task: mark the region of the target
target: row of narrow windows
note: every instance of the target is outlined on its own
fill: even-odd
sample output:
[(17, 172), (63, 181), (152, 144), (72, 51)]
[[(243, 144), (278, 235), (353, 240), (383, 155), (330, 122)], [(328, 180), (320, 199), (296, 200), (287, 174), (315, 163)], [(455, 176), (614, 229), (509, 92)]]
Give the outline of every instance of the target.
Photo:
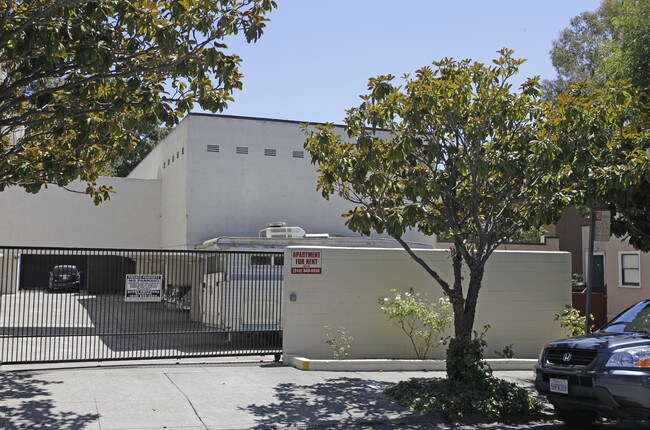
[(171, 157), (166, 160), (166, 163), (164, 160), (162, 167), (164, 168), (163, 169), (170, 165), (172, 163), (182, 155), (184, 155), (184, 147), (183, 147), (178, 151), (176, 151), (176, 153), (171, 155)]
[[(179, 151), (178, 151), (165, 161), (163, 163), (162, 167), (165, 168), (167, 167), (182, 155), (184, 155), (184, 147)], [(212, 144), (208, 144), (206, 148), (207, 152), (215, 153), (219, 153), (221, 150), (220, 145)], [(238, 146), (235, 149), (236, 154), (243, 155), (249, 155), (249, 147)], [(264, 148), (264, 156), (272, 156), (274, 157), (278, 155), (277, 150), (272, 148)], [(292, 158), (304, 158), (304, 151), (296, 150), (292, 151)]]
[[(209, 144), (205, 147), (207, 152), (217, 153), (221, 151), (220, 145), (214, 144)], [(241, 146), (237, 146), (235, 149), (235, 153), (241, 155), (249, 155), (249, 147)], [(274, 157), (278, 155), (277, 150), (272, 148), (264, 148), (264, 156), (272, 156)], [(292, 158), (304, 158), (304, 151), (292, 151)]]

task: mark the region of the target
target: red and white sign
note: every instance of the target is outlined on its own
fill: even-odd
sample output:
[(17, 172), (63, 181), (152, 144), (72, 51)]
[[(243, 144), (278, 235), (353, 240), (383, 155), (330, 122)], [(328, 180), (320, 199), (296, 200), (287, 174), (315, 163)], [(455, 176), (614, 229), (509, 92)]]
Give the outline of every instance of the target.
[(594, 241), (598, 241), (605, 242), (609, 241), (611, 237), (611, 211), (594, 211), (595, 218)]
[(292, 252), (291, 273), (294, 274), (322, 274), (322, 252), (315, 250), (297, 250)]

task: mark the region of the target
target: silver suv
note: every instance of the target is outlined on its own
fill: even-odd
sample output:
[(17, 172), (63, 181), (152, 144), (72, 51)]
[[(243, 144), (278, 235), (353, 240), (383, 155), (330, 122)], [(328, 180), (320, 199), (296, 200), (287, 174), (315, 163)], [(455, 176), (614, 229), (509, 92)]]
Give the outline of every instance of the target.
[(583, 426), (595, 421), (600, 416), (604, 417), (628, 419), (650, 419), (650, 300), (644, 300), (629, 308), (593, 334), (558, 340), (547, 344), (541, 352), (538, 363), (535, 367), (536, 375), (535, 386), (538, 392), (548, 398), (559, 418), (570, 425)]

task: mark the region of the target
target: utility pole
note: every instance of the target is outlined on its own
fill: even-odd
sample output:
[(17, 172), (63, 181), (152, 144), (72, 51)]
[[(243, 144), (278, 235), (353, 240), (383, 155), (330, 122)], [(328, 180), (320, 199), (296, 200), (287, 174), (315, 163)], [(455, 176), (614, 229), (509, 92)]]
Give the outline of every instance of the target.
[(589, 243), (588, 257), (587, 269), (588, 267), (586, 302), (586, 307), (585, 311), (586, 321), (585, 333), (590, 333), (591, 329), (592, 297), (594, 273), (593, 261), (594, 251), (595, 223), (596, 213), (592, 206), (590, 214)]

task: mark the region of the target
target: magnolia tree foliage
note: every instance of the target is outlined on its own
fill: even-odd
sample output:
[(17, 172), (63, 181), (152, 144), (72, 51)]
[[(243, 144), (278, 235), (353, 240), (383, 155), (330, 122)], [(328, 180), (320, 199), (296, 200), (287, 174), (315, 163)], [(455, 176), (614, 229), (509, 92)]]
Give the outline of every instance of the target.
[[(107, 161), (134, 151), (144, 130), (151, 124), (173, 125), (195, 105), (210, 111), (221, 111), (232, 97), (233, 90), (241, 89), (240, 58), (228, 51), (225, 41), (240, 34), (250, 42), (259, 39), (266, 22), (265, 15), (276, 7), (273, 0), (193, 0), (171, 1), (134, 0), (0, 0), (0, 190), (13, 185), (21, 186), (30, 192), (37, 192), (43, 185), (54, 184), (64, 186), (77, 177), (92, 183)], [(97, 202), (106, 197), (107, 188), (90, 188)]]
[[(417, 71), (413, 77), (405, 76), (403, 85), (396, 84), (392, 75), (369, 79), (368, 94), (363, 96), (361, 105), (346, 112), (347, 137), (337, 136), (332, 125), (319, 125), (310, 131), (305, 146), (319, 170), (318, 186), (325, 197), (336, 194), (354, 203), (357, 207), (345, 214), (349, 229), (365, 234), (373, 231), (386, 232), (397, 240), (418, 264), (440, 285), (453, 307), (455, 337), (464, 341), (471, 339), (477, 303), (487, 261), (498, 246), (516, 232), (552, 221), (562, 207), (549, 197), (555, 184), (543, 180), (546, 175), (536, 161), (542, 146), (537, 143), (539, 121), (543, 113), (538, 78), (527, 79), (516, 92), (509, 82), (523, 60), (515, 59), (512, 52), (504, 49), (491, 65), (463, 60), (444, 59)], [(454, 277), (446, 278), (415, 253), (400, 237), (409, 226), (429, 235), (440, 234), (452, 241), (451, 263)]]
[(556, 191), (552, 197), (558, 204), (562, 202), (590, 207), (605, 205), (614, 210), (613, 231), (621, 236), (629, 235), (631, 244), (640, 249), (650, 250), (650, 220), (647, 216), (650, 201), (648, 185), (650, 181), (650, 128), (641, 90), (637, 87), (623, 82), (606, 83), (598, 88), (584, 82), (572, 85), (551, 102), (544, 104), (545, 120), (540, 127), (539, 145), (544, 146), (537, 161), (547, 172), (545, 182), (556, 182)]
[[(546, 85), (549, 100), (564, 91), (565, 95), (560, 97), (560, 112), (568, 110), (577, 111), (571, 105), (578, 97), (578, 108), (584, 110), (585, 92), (597, 88), (602, 91), (594, 97), (603, 101), (606, 94), (611, 98), (616, 85), (611, 82), (624, 78), (634, 85), (635, 89), (627, 89), (637, 98), (642, 93), (647, 103), (650, 97), (650, 0), (603, 0), (599, 8), (593, 12), (585, 12), (573, 18), (554, 43), (551, 52), (551, 58), (558, 73), (557, 78)], [(599, 164), (607, 163), (597, 158), (592, 170), (597, 174), (589, 176), (598, 179), (599, 198), (595, 204), (609, 208), (615, 213), (612, 222), (612, 232), (619, 237), (629, 237), (630, 243), (638, 249), (650, 252), (650, 180), (647, 167), (643, 162), (639, 162), (639, 152), (647, 150), (647, 140), (637, 139), (637, 155), (631, 153), (630, 143), (635, 141), (628, 138), (627, 149), (620, 154), (610, 153), (616, 158), (615, 165), (621, 168), (621, 161), (630, 154), (630, 166), (623, 171), (624, 180), (617, 180), (615, 172), (607, 180), (607, 175), (598, 174)], [(627, 119), (638, 123), (645, 121), (645, 130), (650, 124), (650, 109), (647, 104), (639, 109), (637, 101), (632, 113), (646, 118)], [(575, 160), (581, 166), (595, 158), (583, 150), (577, 153), (587, 155), (587, 159)], [(639, 167), (638, 172), (631, 174), (630, 167)], [(572, 83), (578, 83), (577, 87), (566, 89)], [(609, 149), (603, 146), (598, 152)], [(607, 184), (610, 188), (604, 189), (603, 184)]]

